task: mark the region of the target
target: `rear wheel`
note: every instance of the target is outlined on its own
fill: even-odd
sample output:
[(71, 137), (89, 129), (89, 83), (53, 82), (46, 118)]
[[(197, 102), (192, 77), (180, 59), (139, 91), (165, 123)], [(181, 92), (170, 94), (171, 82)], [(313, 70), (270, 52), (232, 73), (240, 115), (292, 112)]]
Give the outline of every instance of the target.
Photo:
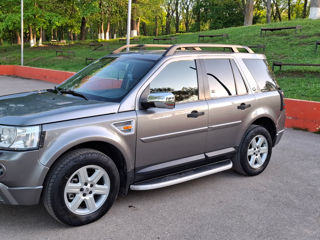
[(59, 221), (66, 224), (76, 226), (86, 224), (95, 221), (104, 215), (110, 208), (118, 195), (120, 178), (115, 164), (108, 156), (98, 151), (90, 149), (78, 149), (70, 152), (61, 157), (49, 173), (43, 196), (43, 203), (50, 215)]
[(234, 170), (242, 174), (252, 176), (257, 175), (263, 172), (269, 163), (272, 152), (272, 142), (270, 134), (263, 126), (252, 125), (248, 130), (240, 145), (239, 150), (237, 156), (233, 159), (234, 166)]

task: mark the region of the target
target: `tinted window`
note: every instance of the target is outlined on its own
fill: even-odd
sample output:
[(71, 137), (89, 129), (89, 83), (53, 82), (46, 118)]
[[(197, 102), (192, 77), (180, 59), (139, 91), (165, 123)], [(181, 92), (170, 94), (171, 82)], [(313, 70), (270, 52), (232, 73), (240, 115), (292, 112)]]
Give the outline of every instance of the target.
[(237, 95), (246, 95), (248, 91), (243, 79), (241, 73), (240, 73), (238, 68), (233, 60), (231, 60), (231, 63), (234, 75), (236, 86), (237, 91)]
[(195, 101), (199, 99), (198, 90), (198, 86), (197, 73), (195, 61), (192, 60), (188, 61), (181, 61), (172, 63), (165, 67), (155, 79), (151, 82), (150, 87), (150, 93), (161, 92), (172, 92), (176, 98), (176, 102), (186, 102)]
[(276, 84), (271, 75), (269, 72), (267, 65), (264, 61), (265, 60), (249, 59), (245, 59), (243, 60), (253, 77), (257, 83), (261, 91), (271, 91), (276, 90)]
[(236, 95), (236, 91), (234, 79), (232, 70), (229, 59), (207, 59), (209, 60), (204, 60), (208, 79), (209, 83), (210, 92), (210, 96), (213, 98), (225, 97), (230, 96)]

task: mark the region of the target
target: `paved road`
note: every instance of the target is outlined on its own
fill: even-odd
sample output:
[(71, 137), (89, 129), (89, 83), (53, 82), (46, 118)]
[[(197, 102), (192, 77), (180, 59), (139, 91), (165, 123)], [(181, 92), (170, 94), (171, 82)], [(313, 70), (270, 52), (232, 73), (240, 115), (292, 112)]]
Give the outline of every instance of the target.
[(14, 77), (0, 76), (0, 96), (9, 94), (14, 93), (29, 91), (36, 90), (51, 88), (54, 84), (41, 81), (26, 79), (16, 78)]
[[(178, 240), (183, 239), (254, 240), (258, 239), (291, 240), (316, 240), (320, 238), (320, 135), (294, 130), (287, 130), (282, 141), (274, 150), (270, 164), (264, 173), (256, 177), (244, 177), (229, 171), (167, 188), (145, 192), (130, 192), (128, 196), (119, 198), (109, 213), (99, 221), (83, 227), (71, 228), (61, 225), (49, 217), (41, 206), (26, 207), (0, 206), (0, 239), (30, 239), (34, 240), (53, 239), (112, 239), (116, 240), (129, 239), (168, 239)], [(41, 82), (35, 82), (28, 80), (27, 88), (35, 88)], [(4, 94), (2, 81), (7, 82), (0, 77), (0, 93)], [(20, 84), (20, 80), (8, 79), (10, 83)], [(8, 84), (6, 91), (16, 90), (15, 86), (11, 88)]]

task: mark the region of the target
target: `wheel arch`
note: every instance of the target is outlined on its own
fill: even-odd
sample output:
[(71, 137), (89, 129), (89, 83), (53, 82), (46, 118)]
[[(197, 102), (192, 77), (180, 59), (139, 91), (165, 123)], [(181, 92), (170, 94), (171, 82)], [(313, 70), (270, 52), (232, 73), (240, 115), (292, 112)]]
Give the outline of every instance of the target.
[(55, 156), (55, 160), (52, 163), (45, 177), (43, 183), (44, 188), (47, 181), (47, 177), (52, 168), (58, 161), (62, 156), (69, 152), (74, 150), (83, 148), (87, 148), (99, 151), (105, 154), (111, 158), (114, 162), (119, 172), (120, 178), (120, 193), (126, 195), (129, 189), (129, 186), (133, 179), (132, 171), (128, 170), (126, 159), (123, 153), (114, 145), (108, 142), (103, 141), (99, 140), (82, 142), (65, 149), (61, 154), (60, 152), (58, 156)]
[(273, 145), (275, 144), (277, 131), (275, 123), (272, 119), (271, 117), (267, 116), (260, 116), (251, 122), (250, 126), (253, 125), (258, 125), (264, 127), (270, 134), (272, 141)]

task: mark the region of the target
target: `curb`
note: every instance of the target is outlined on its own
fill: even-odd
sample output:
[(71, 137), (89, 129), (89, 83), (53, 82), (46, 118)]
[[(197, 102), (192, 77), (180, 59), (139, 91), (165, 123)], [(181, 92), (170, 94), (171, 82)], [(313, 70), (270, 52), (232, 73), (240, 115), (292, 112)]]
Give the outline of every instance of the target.
[(76, 73), (74, 72), (70, 72), (54, 70), (39, 68), (11, 65), (0, 65), (0, 75), (4, 75), (15, 76), (25, 78), (40, 80), (59, 84), (70, 77)]
[[(308, 101), (303, 100), (291, 99), (286, 98), (285, 100), (286, 116), (286, 128), (296, 128), (303, 129), (307, 130), (311, 132), (320, 132), (320, 102)], [(59, 84), (70, 77), (75, 74), (75, 72), (71, 72), (54, 70), (22, 66), (10, 65), (0, 65), (0, 75), (8, 75), (45, 81)]]

